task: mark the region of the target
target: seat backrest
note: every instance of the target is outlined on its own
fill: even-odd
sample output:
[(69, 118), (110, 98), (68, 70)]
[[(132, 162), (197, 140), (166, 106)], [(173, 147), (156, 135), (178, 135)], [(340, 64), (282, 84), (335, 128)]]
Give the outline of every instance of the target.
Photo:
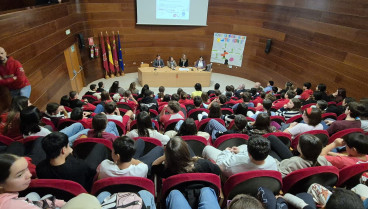
[(136, 107), (133, 105), (129, 103), (125, 102), (118, 102), (117, 105), (118, 108), (126, 109), (127, 110), (131, 110), (133, 111)]
[(337, 120), (343, 120), (348, 116), (344, 113), (343, 113), (337, 117)]
[(234, 114), (233, 110), (230, 108), (221, 108), (222, 115), (230, 115)]
[(227, 180), (224, 185), (223, 189), (225, 200), (230, 200), (234, 198), (238, 194), (249, 194), (254, 196), (258, 193), (258, 188), (262, 186), (271, 190), (274, 194), (278, 194), (282, 187), (282, 176), (280, 172), (272, 170), (257, 170), (253, 171), (248, 171), (232, 175)]
[(91, 103), (91, 104), (96, 101), (98, 101), (98, 98), (92, 95), (85, 95), (81, 98), (84, 99), (85, 99), (89, 102), (87, 103)]
[(186, 117), (191, 118), (195, 119), (193, 120), (198, 120), (198, 115), (202, 113), (203, 112), (209, 113), (209, 110), (204, 108), (200, 108), (198, 109), (193, 109), (188, 112), (188, 116)]
[(109, 153), (111, 154), (112, 148), (112, 142), (108, 140), (101, 138), (80, 138), (76, 140), (75, 140), (73, 144), (73, 154), (80, 159), (85, 159), (91, 151), (93, 148), (95, 144), (102, 144), (107, 148)]
[(2, 144), (6, 146), (8, 146), (12, 143), (16, 141), (6, 136), (2, 135), (0, 135), (0, 145)]
[(124, 135), (126, 132), (126, 126), (121, 122), (117, 120), (112, 119), (108, 119), (108, 121), (114, 122), (116, 125), (116, 127), (118, 131), (120, 136)]
[(183, 119), (171, 119), (173, 120), (169, 120), (165, 125), (164, 130), (165, 132), (170, 130), (174, 130), (177, 122), (181, 121), (179, 120), (185, 120)]
[(42, 117), (41, 120), (41, 122), (45, 124), (46, 125), (48, 125), (52, 127), (53, 131), (57, 131), (59, 129), (57, 129), (52, 121), (44, 117)]
[(204, 147), (208, 144), (207, 140), (203, 137), (194, 135), (189, 135), (187, 136), (181, 136), (181, 137), (189, 146), (192, 149), (196, 156), (197, 156), (201, 157)]
[(360, 179), (363, 173), (368, 171), (368, 163), (359, 163), (361, 164), (357, 164), (346, 167), (340, 170), (339, 175), (339, 180), (337, 186), (340, 187), (345, 187), (348, 189), (350, 189), (360, 183)]
[(292, 134), (281, 132), (274, 132), (272, 133), (268, 133), (263, 135), (263, 137), (267, 138), (268, 137), (271, 135), (273, 135), (279, 138), (286, 146), (290, 147), (292, 142), (291, 135)]
[(303, 105), (301, 108), (301, 112), (302, 112), (306, 109), (314, 105), (316, 105), (316, 103), (308, 103), (310, 104)]
[(207, 119), (203, 119), (199, 122), (197, 128), (198, 126), (198, 131), (203, 131), (205, 128), (208, 122), (212, 119), (216, 120), (220, 123), (225, 127), (225, 123), (224, 120), (223, 120), (219, 118), (205, 118)]
[(285, 122), (288, 124), (289, 124), (293, 122), (299, 122), (303, 120), (302, 117), (301, 113), (300, 115), (297, 115), (290, 118)]
[(283, 178), (283, 192), (285, 193), (298, 194), (296, 193), (306, 192), (311, 184), (316, 183), (320, 184), (324, 186), (331, 186), (331, 187), (335, 186), (338, 180), (339, 174), (339, 169), (334, 166), (317, 166), (315, 167), (311, 167), (297, 170), (292, 172)]
[(270, 119), (272, 121), (274, 121), (281, 125), (281, 123), (285, 123), (285, 118), (282, 116), (271, 116)]
[(72, 198), (82, 193), (87, 193), (87, 191), (79, 184), (73, 181), (68, 180), (54, 179), (32, 179), (30, 184), (28, 188), (20, 193), (20, 196), (24, 196), (31, 192), (35, 192), (39, 194), (41, 197), (48, 194), (51, 194), (57, 198), (66, 201), (66, 202)]
[(150, 151), (157, 146), (161, 146), (161, 147), (163, 146), (161, 141), (155, 138), (149, 137), (136, 137), (132, 138), (135, 140), (142, 139), (145, 143), (145, 147), (143, 153), (143, 155), (147, 154)]
[(141, 177), (123, 176), (125, 177), (117, 177), (105, 178), (97, 181), (93, 183), (91, 194), (93, 195), (97, 195), (101, 192), (103, 191), (107, 191), (111, 193), (124, 192), (133, 192), (137, 193), (141, 190), (145, 190), (149, 191), (152, 195), (156, 195), (155, 194), (154, 184), (150, 179)]
[(64, 119), (60, 119), (58, 123), (57, 129), (60, 130), (64, 129), (64, 128), (69, 126), (79, 121), (72, 120), (67, 118)]
[(247, 142), (249, 138), (249, 136), (245, 134), (225, 134), (227, 135), (223, 135), (217, 138), (214, 143), (213, 146), (220, 150), (223, 150), (227, 148), (228, 147), (239, 146), (245, 144), (247, 144)]
[(326, 113), (322, 114), (322, 119), (324, 120), (328, 118), (332, 118), (331, 119), (337, 120), (337, 116), (336, 113)]
[(256, 113), (257, 110), (253, 107), (248, 107), (248, 111), (250, 111), (254, 113)]
[(311, 130), (313, 131), (308, 131), (300, 134), (296, 136), (294, 140), (292, 142), (292, 148), (295, 149), (296, 149), (299, 141), (300, 136), (306, 134), (310, 134), (315, 136), (319, 138), (324, 146), (326, 146), (328, 142), (329, 138), (329, 135), (327, 131), (325, 130)]
[(349, 134), (354, 133), (364, 133), (364, 130), (360, 128), (349, 128), (351, 129), (346, 129), (335, 133), (331, 136), (330, 137), (328, 141), (328, 145), (329, 144), (335, 141), (335, 139), (340, 138), (344, 138), (348, 137)]

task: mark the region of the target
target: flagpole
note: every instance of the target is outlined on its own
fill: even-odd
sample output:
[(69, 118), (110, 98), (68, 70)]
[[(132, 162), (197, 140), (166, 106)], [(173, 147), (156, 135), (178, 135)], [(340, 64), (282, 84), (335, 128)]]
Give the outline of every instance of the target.
[(110, 75), (111, 78), (114, 78), (115, 76), (115, 70), (112, 63), (113, 62), (112, 59), (111, 45), (110, 44), (108, 32), (106, 30), (106, 39), (107, 45), (108, 50), (107, 50), (109, 55), (108, 56), (108, 62), (111, 74)]
[(121, 70), (121, 76), (122, 76), (126, 75), (124, 73), (124, 65), (123, 60), (121, 47), (120, 36), (119, 29), (118, 31), (118, 40), (117, 38), (118, 42), (118, 46), (119, 50), (118, 53), (119, 51), (118, 55), (119, 63)]
[[(109, 66), (105, 65), (105, 62), (108, 61), (103, 59), (106, 59), (106, 52), (104, 43), (103, 34), (101, 31), (100, 41), (102, 56), (100, 57), (102, 57), (104, 72), (105, 70), (105, 79), (109, 79), (111, 77), (108, 74), (108, 67)], [(107, 68), (105, 67), (107, 66)]]
[(112, 37), (112, 47), (113, 61), (116, 73), (116, 76), (119, 77), (120, 75), (117, 55), (116, 46), (116, 41), (114, 31), (112, 31), (113, 36)]

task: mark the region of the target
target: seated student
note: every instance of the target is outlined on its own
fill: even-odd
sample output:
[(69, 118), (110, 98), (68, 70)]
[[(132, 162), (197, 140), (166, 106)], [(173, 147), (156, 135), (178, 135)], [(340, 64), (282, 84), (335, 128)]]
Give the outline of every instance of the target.
[(113, 99), (117, 101), (119, 100), (121, 94), (122, 95), (123, 95), (125, 91), (122, 87), (119, 86), (119, 81), (114, 81), (110, 88), (108, 93), (110, 94), (114, 94)]
[(104, 89), (104, 85), (102, 81), (100, 82), (98, 82), (98, 87), (96, 91), (102, 93), (100, 92), (106, 91)]
[(63, 133), (59, 132), (54, 132), (43, 138), (42, 143), (42, 147), (46, 154), (46, 159), (37, 165), (36, 169), (37, 177), (41, 179), (60, 179), (71, 180), (76, 182), (82, 185), (87, 190), (89, 190), (92, 184), (94, 176), (96, 172), (96, 168), (101, 161), (108, 158), (106, 148), (101, 144), (96, 144), (90, 153), (85, 160), (77, 159), (71, 154), (73, 150), (69, 145), (68, 136)]
[(203, 107), (206, 108), (207, 108), (209, 103), (210, 103), (210, 101), (208, 93), (204, 92), (202, 92), (201, 98), (203, 102)]
[(149, 152), (146, 155), (142, 156), (144, 149), (145, 145), (143, 140), (139, 139), (136, 141), (126, 136), (124, 136), (116, 139), (113, 143), (113, 149), (111, 155), (113, 162), (107, 159), (101, 162), (97, 169), (98, 179), (101, 179), (111, 177), (130, 176), (143, 177), (147, 177), (148, 171), (152, 164), (154, 160), (163, 155), (163, 148), (158, 146), (154, 148)]
[(265, 99), (266, 93), (265, 92), (261, 92), (260, 94), (259, 92), (259, 96), (255, 98), (252, 102), (253, 102), (256, 107), (258, 104), (262, 104), (264, 99)]
[(151, 118), (148, 112), (144, 111), (143, 111), (139, 113), (137, 117), (137, 129), (132, 130), (126, 134), (127, 136), (132, 138), (137, 137), (148, 137), (155, 138), (161, 141), (162, 144), (164, 145), (171, 139), (167, 136), (162, 134), (155, 129), (153, 129)]
[(164, 178), (170, 177), (170, 176), (183, 173), (213, 173), (220, 176), (221, 171), (219, 167), (215, 164), (208, 160), (196, 157), (190, 157), (195, 155), (192, 153), (186, 142), (182, 140), (179, 136), (171, 138), (167, 144), (164, 151), (164, 155), (153, 162), (152, 167), (152, 173), (157, 174), (159, 177)]
[[(215, 191), (212, 188), (208, 187), (204, 187), (200, 189), (200, 192), (198, 202), (198, 208), (201, 209), (220, 209), (219, 203), (218, 202), (218, 198)], [(175, 190), (170, 191), (169, 195), (166, 198), (166, 208), (169, 209), (179, 209), (177, 208), (184, 209), (189, 209), (193, 208), (189, 203), (184, 196), (180, 191), (175, 189)]]
[(288, 103), (290, 99), (294, 98), (296, 94), (294, 91), (290, 90), (286, 92), (283, 99), (278, 100), (274, 102), (272, 108), (276, 109), (280, 109), (281, 108), (286, 104)]
[(203, 69), (207, 67), (205, 66), (207, 66), (205, 60), (204, 62), (203, 56), (201, 56), (198, 58), (200, 59), (195, 62), (195, 67), (199, 69)]
[[(238, 100), (239, 102), (237, 103), (243, 103), (247, 105), (249, 107), (254, 107), (254, 103), (252, 102), (251, 101), (251, 94), (248, 92), (244, 92), (241, 96), (242, 100)], [(232, 107), (233, 109), (234, 111), (237, 108), (238, 104), (236, 104)]]
[(217, 149), (212, 146), (206, 146), (203, 151), (203, 158), (214, 160), (221, 170), (223, 174), (227, 177), (229, 177), (234, 174), (247, 171), (256, 170), (277, 170), (277, 165), (275, 159), (269, 155), (270, 149), (271, 151), (270, 143), (267, 139), (260, 135), (256, 135), (250, 137), (248, 141), (248, 145), (242, 145), (238, 147), (227, 148), (223, 151)]
[(274, 81), (268, 81), (267, 85), (268, 86), (264, 88), (263, 91), (267, 93), (267, 92), (272, 91), (272, 89), (274, 85)]
[(304, 90), (302, 94), (300, 95), (300, 99), (305, 101), (306, 100), (312, 95), (313, 95), (313, 90), (311, 90), (311, 83), (309, 82), (305, 82), (303, 85), (303, 90)]
[(322, 92), (321, 93), (321, 98), (319, 98), (328, 102), (331, 101), (329, 97), (326, 92), (327, 88), (325, 84), (321, 83), (316, 86), (316, 91)]
[(49, 120), (53, 123), (56, 128), (60, 119), (68, 118), (68, 114), (65, 109), (64, 106), (62, 106), (56, 103), (48, 103), (46, 107), (46, 112), (43, 114), (43, 118), (45, 118)]
[[(160, 113), (159, 116), (160, 119), (159, 119), (161, 123), (166, 124), (169, 120), (178, 119), (183, 119), (185, 118), (184, 114), (181, 110), (179, 103), (175, 101), (170, 101), (167, 106), (164, 107)], [(165, 114), (167, 112), (170, 114)]]
[(330, 101), (335, 101), (337, 103), (342, 102), (346, 97), (346, 90), (343, 88), (338, 88), (336, 92), (335, 92), (328, 97), (330, 97)]
[(215, 99), (208, 105), (209, 112), (207, 115), (207, 112), (202, 112), (202, 114), (199, 114), (198, 117), (199, 121), (206, 118), (223, 118), (222, 112), (221, 111), (221, 107), (218, 99), (219, 98)]
[(333, 121), (327, 121), (327, 124), (330, 124), (330, 126), (327, 130), (330, 136), (339, 131), (351, 128), (361, 128), (361, 122), (358, 118), (359, 116), (363, 114), (365, 108), (362, 104), (355, 102), (350, 102), (347, 107), (345, 111), (346, 116), (347, 115), (345, 120), (341, 120), (332, 122)]
[(368, 99), (367, 99), (364, 98), (359, 101), (364, 105), (364, 110), (361, 115), (360, 117), (361, 123), (361, 128), (366, 132), (368, 132)]
[(294, 139), (298, 134), (313, 130), (323, 130), (323, 127), (321, 123), (322, 118), (321, 117), (321, 113), (320, 109), (316, 108), (308, 108), (306, 109), (305, 109), (302, 116), (303, 120), (306, 123), (299, 123), (295, 122), (291, 123), (289, 127), (284, 130), (285, 133), (288, 133), (292, 135), (292, 139)]
[[(353, 133), (348, 135), (345, 139), (338, 138), (332, 143), (328, 145), (322, 150), (321, 155), (325, 157), (332, 165), (340, 169), (344, 168), (348, 166), (356, 164), (360, 162), (368, 162), (368, 139), (364, 134), (360, 133)], [(346, 145), (346, 149), (347, 155), (331, 152), (331, 150)]]
[(249, 133), (249, 134), (254, 135), (256, 134), (261, 135), (274, 132), (278, 129), (276, 127), (271, 125), (271, 123), (270, 116), (266, 113), (261, 113), (257, 116), (256, 120), (250, 128)]
[(163, 98), (165, 94), (165, 87), (164, 86), (160, 86), (159, 89), (159, 93), (155, 96), (155, 100), (156, 99), (160, 101), (162, 101)]
[(0, 134), (12, 138), (18, 137), (23, 135), (20, 131), (20, 113), (22, 110), (30, 105), (29, 100), (27, 97), (23, 96), (17, 96), (12, 99), (11, 105), (9, 111), (2, 113), (0, 117), (1, 118), (0, 127)]
[(153, 62), (153, 67), (156, 67), (161, 68), (165, 66), (164, 63), (163, 58), (162, 60), (160, 56), (158, 53), (154, 61)]
[(131, 92), (132, 91), (128, 90), (124, 92), (124, 96), (120, 98), (120, 101), (118, 102), (124, 102), (129, 104), (133, 106), (134, 107), (135, 107), (139, 104), (138, 103), (135, 99), (131, 93)]
[(304, 91), (300, 88), (296, 88), (295, 93), (296, 91), (296, 96), (293, 98), (296, 98), (301, 99), (301, 95), (303, 92)]
[(315, 103), (319, 100), (323, 100), (322, 97), (323, 96), (322, 92), (318, 91), (314, 91), (312, 95), (309, 98), (302, 102), (302, 105), (306, 105), (308, 104)]
[(288, 100), (290, 101), (286, 104), (276, 112), (277, 115), (282, 116), (285, 118), (285, 121), (293, 117), (301, 114), (300, 107), (301, 109), (301, 102), (299, 99), (295, 98), (294, 98), (290, 100)]
[(31, 136), (45, 136), (52, 132), (46, 128), (39, 125), (41, 117), (41, 114), (38, 108), (34, 106), (30, 106), (23, 109), (20, 114), (20, 126), (21, 134), (22, 132), (24, 138)]
[(234, 125), (232, 129), (233, 130), (227, 130), (225, 126), (224, 126), (216, 120), (213, 119), (208, 122), (204, 130), (206, 132), (210, 134), (212, 138), (213, 142), (219, 137), (226, 134), (239, 133), (243, 134), (247, 134), (248, 132), (248, 126), (247, 128), (248, 121), (247, 121), (245, 116), (241, 115), (236, 115), (234, 121)]
[(97, 92), (97, 88), (96, 84), (91, 84), (90, 86), (90, 90), (85, 93), (85, 95), (89, 95), (94, 96), (99, 100), (101, 99), (101, 94)]
[(224, 95), (220, 95), (218, 99), (219, 104), (220, 102), (220, 107), (223, 108), (232, 108), (232, 106), (228, 104), (225, 103), (228, 102), (228, 97)]
[(193, 93), (192, 91), (191, 98), (194, 98), (196, 96), (201, 96), (202, 94), (202, 87), (200, 83), (196, 83), (194, 87), (195, 89), (195, 90)]
[(234, 120), (236, 115), (242, 115), (246, 117), (247, 117), (248, 110), (248, 106), (244, 103), (240, 103), (238, 104), (236, 109), (234, 109), (234, 114), (230, 115), (226, 115), (224, 118), (224, 120), (227, 127), (233, 120)]
[(210, 139), (210, 135), (208, 133), (200, 131), (198, 131), (197, 126), (193, 118), (188, 118), (183, 121), (179, 121), (176, 125), (175, 130), (170, 130), (164, 133), (171, 138), (175, 136), (190, 136), (192, 135), (197, 136), (201, 136), (205, 138), (208, 140)]
[(70, 101), (69, 102), (69, 107), (73, 109), (73, 108), (77, 107), (81, 107), (86, 104), (83, 101), (79, 100), (78, 95), (79, 94), (75, 91), (70, 91), (69, 94)]
[(140, 101), (139, 102), (139, 107), (145, 106), (149, 108), (150, 109), (156, 110), (157, 112), (158, 108), (158, 104), (157, 100), (154, 97), (154, 92), (150, 90), (146, 90), (145, 93), (145, 94), (144, 98)]
[(131, 82), (128, 90), (132, 93), (130, 94), (139, 94), (139, 90), (136, 88), (136, 84), (137, 83), (133, 82), (132, 83)]
[(167, 62), (167, 66), (173, 69), (175, 69), (177, 66), (176, 62), (172, 56), (170, 56)]
[(272, 100), (268, 99), (264, 99), (263, 101), (262, 108), (259, 108), (263, 110), (257, 110), (253, 115), (253, 112), (249, 111), (247, 112), (247, 116), (252, 118), (255, 119), (257, 118), (258, 114), (263, 113), (267, 113), (271, 116), (275, 116), (276, 114), (275, 112), (271, 111), (272, 105)]
[(187, 96), (186, 92), (183, 91), (182, 93), (181, 91), (179, 103), (185, 106), (186, 105), (194, 105), (193, 102), (193, 100), (189, 99), (188, 98), (188, 94)]
[(120, 112), (118, 108), (117, 107), (115, 102), (108, 102), (110, 103), (106, 103), (104, 108), (105, 110), (105, 112), (107, 119), (111, 119), (116, 120), (120, 122), (123, 122), (123, 118), (120, 114)]
[(212, 94), (214, 94), (216, 90), (219, 90), (220, 86), (219, 82), (218, 84), (217, 82), (214, 86), (214, 90), (210, 90), (206, 93), (210, 96)]
[(76, 121), (84, 123), (88, 128), (91, 128), (92, 126), (92, 118), (89, 118), (91, 114), (90, 112), (84, 112), (81, 108), (77, 107), (75, 108), (74, 108), (70, 114), (70, 119)]

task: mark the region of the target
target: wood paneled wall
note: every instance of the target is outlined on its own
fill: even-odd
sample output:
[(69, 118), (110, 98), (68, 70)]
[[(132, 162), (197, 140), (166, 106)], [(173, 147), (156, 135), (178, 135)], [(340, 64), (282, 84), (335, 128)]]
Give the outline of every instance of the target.
[[(85, 38), (93, 36), (99, 44), (98, 34), (102, 32), (120, 31), (126, 72), (136, 72), (140, 62), (151, 62), (158, 53), (165, 59), (169, 56), (174, 56), (177, 60), (184, 52), (189, 58), (191, 64), (201, 55), (209, 62), (214, 32), (229, 33), (247, 36), (242, 67), (229, 68), (219, 64), (214, 64), (213, 71), (246, 78), (255, 81), (260, 81), (265, 85), (268, 80), (274, 80), (277, 86), (283, 86), (286, 81), (294, 81), (299, 87), (306, 81), (311, 81), (314, 87), (319, 83), (326, 83), (331, 94), (339, 87), (346, 87), (349, 96), (360, 98), (368, 91), (368, 85), (365, 80), (368, 76), (368, 6), (365, 0), (285, 0), (281, 1), (267, 0), (209, 0), (208, 27), (146, 26), (136, 25), (136, 0), (79, 0), (64, 4), (0, 15), (0, 45), (4, 46), (11, 55), (22, 62), (33, 86), (32, 100), (37, 104), (43, 105), (50, 100), (57, 100), (71, 89), (62, 52), (75, 41), (74, 33), (82, 33)], [(101, 59), (88, 59), (88, 48), (81, 50), (83, 64), (87, 83), (102, 77)], [(264, 52), (266, 40), (270, 38), (274, 41), (269, 55)], [(67, 28), (71, 28), (72, 34), (68, 36), (64, 35)]]

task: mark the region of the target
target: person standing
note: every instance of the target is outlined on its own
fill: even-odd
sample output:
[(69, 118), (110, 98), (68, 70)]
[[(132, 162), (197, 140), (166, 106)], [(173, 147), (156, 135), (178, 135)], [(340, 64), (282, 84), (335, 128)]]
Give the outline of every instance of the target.
[(31, 86), (29, 81), (25, 74), (24, 70), (22, 66), (19, 61), (16, 60), (12, 57), (7, 57), (7, 54), (4, 48), (0, 47), (0, 86), (4, 86), (8, 88), (10, 92), (12, 97), (19, 96), (24, 96), (28, 98), (30, 97), (31, 91)]

